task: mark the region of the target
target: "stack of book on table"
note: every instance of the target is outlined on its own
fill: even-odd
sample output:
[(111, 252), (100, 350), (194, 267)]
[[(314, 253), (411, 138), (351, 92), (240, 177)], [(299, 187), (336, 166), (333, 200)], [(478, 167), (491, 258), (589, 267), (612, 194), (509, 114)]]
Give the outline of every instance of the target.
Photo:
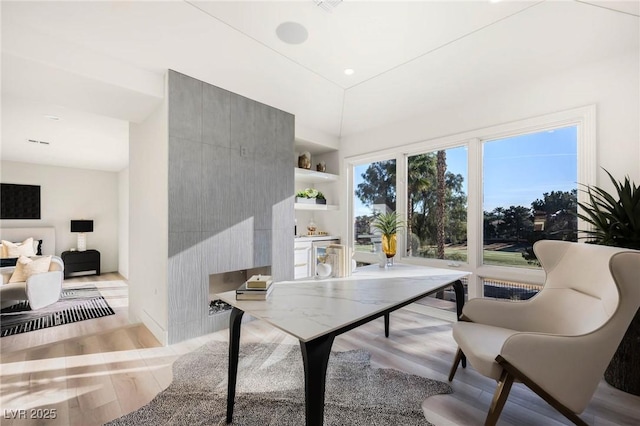
[(335, 244), (331, 244), (325, 249), (328, 256), (327, 262), (331, 265), (332, 275), (334, 277), (347, 277), (351, 276), (352, 266), (351, 257), (352, 259), (352, 253), (350, 248), (345, 245)]
[(254, 275), (236, 290), (236, 300), (266, 300), (267, 298), (274, 288), (273, 284), (272, 277), (267, 275)]

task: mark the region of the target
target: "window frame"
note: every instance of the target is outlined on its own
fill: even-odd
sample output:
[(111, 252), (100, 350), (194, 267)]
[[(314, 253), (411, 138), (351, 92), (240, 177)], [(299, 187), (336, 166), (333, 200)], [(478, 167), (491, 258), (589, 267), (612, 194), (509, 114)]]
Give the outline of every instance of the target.
[[(347, 245), (353, 250), (353, 257), (356, 261), (374, 264), (378, 263), (379, 259), (377, 254), (361, 252), (356, 252), (354, 248), (356, 238), (354, 230), (355, 210), (354, 200), (355, 194), (355, 167), (362, 165), (381, 161), (396, 160), (396, 211), (398, 211), (398, 206), (400, 202), (400, 196), (399, 187), (405, 188), (404, 178), (399, 175), (399, 165), (403, 160), (403, 156), (394, 149), (386, 150), (345, 159), (347, 164), (348, 202), (348, 241)], [(404, 249), (404, 243), (399, 237), (398, 242), (398, 254)]]
[[(436, 145), (434, 149), (430, 148), (426, 150), (415, 149), (404, 153), (403, 170), (404, 176), (407, 176), (408, 164), (409, 157), (426, 153), (434, 153), (440, 150), (448, 150), (463, 147), (467, 148), (467, 230), (467, 242), (469, 239), (469, 200), (470, 186), (469, 161), (470, 141), (454, 138), (444, 143)], [(413, 257), (406, 256), (406, 238), (402, 238), (403, 245), (402, 247), (403, 251), (398, 253), (402, 253), (401, 262), (414, 263), (413, 260), (428, 266), (441, 267), (453, 267), (458, 268), (462, 264), (469, 264), (469, 244), (467, 247), (467, 262), (463, 262), (444, 259)], [(406, 192), (403, 192), (404, 201), (402, 214), (407, 218), (407, 199)], [(406, 188), (408, 186), (407, 177), (403, 182)]]
[[(353, 226), (354, 214), (354, 167), (358, 165), (396, 158), (396, 210), (405, 217), (407, 213), (406, 198), (408, 156), (463, 146), (467, 146), (467, 174), (467, 262), (455, 262), (448, 260), (411, 257), (406, 256), (406, 238), (398, 239), (398, 261), (405, 263), (469, 271), (469, 298), (482, 297), (483, 288), (482, 283), (483, 278), (489, 278), (514, 281), (530, 284), (544, 284), (544, 270), (488, 265), (482, 264), (483, 238), (483, 158), (482, 154), (484, 142), (571, 126), (577, 126), (577, 158), (578, 202), (587, 202), (587, 194), (580, 190), (581, 185), (595, 185), (597, 170), (596, 157), (596, 105), (589, 105), (576, 108), (496, 125), (453, 135), (401, 145), (380, 151), (344, 158), (347, 171), (349, 228), (347, 244), (352, 248), (354, 243)], [(353, 257), (359, 261), (377, 263), (377, 256), (365, 253), (359, 253)], [(578, 218), (578, 230), (589, 229), (588, 224)], [(579, 242), (584, 233), (578, 232)]]

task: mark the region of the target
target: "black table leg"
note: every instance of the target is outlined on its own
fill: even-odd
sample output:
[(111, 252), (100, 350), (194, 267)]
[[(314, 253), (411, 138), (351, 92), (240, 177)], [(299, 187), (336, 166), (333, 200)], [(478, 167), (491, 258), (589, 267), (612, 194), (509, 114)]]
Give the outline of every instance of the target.
[[(461, 281), (457, 280), (452, 284), (455, 292), (456, 302), (456, 310), (458, 320), (461, 316), (465, 301), (464, 298), (464, 287)], [(463, 368), (466, 368), (466, 356), (462, 353), (461, 361)]]
[(232, 423), (237, 376), (241, 322), (244, 311), (234, 307), (230, 315), (230, 322), (229, 355), (228, 378), (228, 387), (227, 408), (226, 423)]
[(390, 313), (386, 313), (385, 315), (384, 313), (384, 319), (385, 333), (385, 337), (389, 337), (390, 316)]
[(305, 408), (306, 426), (323, 426), (325, 387), (327, 366), (333, 341), (335, 336), (332, 333), (307, 342), (300, 342), (303, 360), (305, 379)]
[(458, 280), (454, 282), (453, 281), (452, 285), (454, 289), (456, 300), (456, 306), (457, 318), (459, 319), (462, 314), (462, 311), (465, 303), (464, 298), (464, 288), (462, 282)]

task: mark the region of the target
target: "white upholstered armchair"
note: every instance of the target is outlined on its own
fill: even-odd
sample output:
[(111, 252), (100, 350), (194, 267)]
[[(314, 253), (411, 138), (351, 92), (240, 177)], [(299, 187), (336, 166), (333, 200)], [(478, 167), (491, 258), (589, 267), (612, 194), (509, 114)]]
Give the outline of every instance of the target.
[(514, 380), (522, 382), (576, 424), (587, 424), (577, 415), (586, 408), (616, 349), (640, 305), (640, 251), (559, 241), (538, 241), (533, 248), (546, 273), (545, 285), (537, 295), (527, 301), (518, 302), (483, 299), (472, 299), (464, 308), (461, 320), (453, 326), (453, 336), (459, 347), (449, 378), (451, 382), (463, 355), (467, 358), (472, 367), (485, 376), (495, 379), (498, 383), (485, 424), (492, 425), (497, 422)]
[(57, 256), (51, 256), (51, 261), (49, 267), (48, 272), (41, 273), (29, 276), (25, 281), (13, 282), (9, 282), (16, 267), (7, 267), (1, 268), (2, 282), (0, 289), (0, 306), (3, 308), (10, 306), (24, 300), (28, 300), (31, 309), (36, 310), (54, 303), (59, 300), (62, 288), (64, 264), (61, 258)]

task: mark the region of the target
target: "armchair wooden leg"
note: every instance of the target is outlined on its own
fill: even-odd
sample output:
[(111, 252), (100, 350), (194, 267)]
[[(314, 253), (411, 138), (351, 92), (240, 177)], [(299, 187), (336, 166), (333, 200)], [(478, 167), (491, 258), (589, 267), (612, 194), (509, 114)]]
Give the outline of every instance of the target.
[(448, 379), (450, 381), (452, 381), (457, 370), (458, 366), (464, 355), (460, 348), (458, 347), (454, 360), (452, 367), (451, 367)]
[(497, 355), (496, 360), (511, 377), (516, 378), (529, 388), (576, 425), (581, 426), (587, 426), (587, 423), (570, 409), (553, 397), (527, 376), (518, 369), (505, 360), (502, 356)]
[(485, 421), (485, 426), (495, 426), (501, 413), (508, 397), (510, 390), (514, 381), (514, 377), (505, 370), (503, 370), (495, 392), (492, 401), (487, 417)]

